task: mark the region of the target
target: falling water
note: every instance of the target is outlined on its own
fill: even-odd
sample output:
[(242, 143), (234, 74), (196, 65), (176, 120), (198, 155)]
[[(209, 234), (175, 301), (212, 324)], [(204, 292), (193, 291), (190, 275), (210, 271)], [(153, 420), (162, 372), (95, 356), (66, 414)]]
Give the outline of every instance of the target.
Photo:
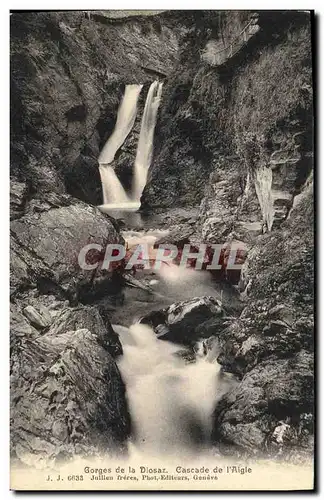
[(209, 351), (207, 355), (197, 344), (195, 363), (187, 363), (178, 353), (184, 348), (170, 342), (158, 340), (150, 327), (140, 324), (134, 324), (129, 328), (113, 326), (120, 335), (124, 353), (119, 362), (119, 367), (127, 388), (127, 395), (134, 428), (134, 446), (140, 451), (151, 456), (167, 457), (174, 456), (196, 456), (198, 449), (202, 452), (208, 445), (212, 424), (212, 413), (217, 400), (226, 392), (233, 383), (232, 378), (220, 373), (220, 366), (216, 361), (217, 352)]
[(143, 85), (131, 84), (133, 85), (126, 85), (125, 93), (124, 95), (118, 111), (117, 118), (114, 130), (112, 134), (109, 138), (99, 156), (98, 160), (100, 164), (110, 164), (114, 159), (116, 153), (123, 143), (130, 132), (135, 122), (138, 98)]
[(151, 161), (152, 156), (154, 132), (157, 116), (158, 109), (161, 97), (163, 82), (154, 81), (151, 85), (148, 92), (143, 115), (142, 120), (139, 140), (135, 162), (132, 197), (134, 201), (140, 201), (141, 195), (146, 183), (148, 171)]
[[(212, 415), (218, 400), (238, 382), (233, 375), (224, 373), (217, 362), (218, 350), (217, 340), (209, 341), (197, 340), (194, 350), (160, 339), (149, 325), (139, 323), (136, 319), (149, 311), (148, 306), (161, 309), (179, 301), (209, 295), (218, 296), (209, 274), (181, 267), (170, 262), (162, 266), (154, 275), (155, 279), (149, 282), (154, 285), (155, 299), (152, 303), (134, 301), (135, 295), (130, 295), (123, 305), (123, 315), (122, 322), (128, 317), (136, 321), (128, 328), (126, 323), (119, 324), (119, 317), (113, 327), (119, 335), (123, 348), (123, 354), (118, 360), (118, 365), (126, 386), (128, 403), (132, 421), (133, 434), (129, 447), (130, 458), (139, 456), (151, 461), (155, 456), (160, 459), (181, 458), (193, 460), (207, 455), (211, 449)], [(124, 231), (122, 234), (128, 245), (147, 244), (153, 250), (153, 246), (157, 239), (166, 236), (168, 231), (150, 230), (145, 232), (137, 231)], [(189, 306), (183, 309), (184, 314), (188, 314)], [(191, 362), (188, 363), (188, 354)]]
[(110, 165), (100, 164), (99, 168), (103, 189), (103, 194), (104, 204), (115, 205), (119, 206), (123, 204), (127, 205), (130, 201), (125, 191), (114, 170)]
[(103, 189), (103, 194), (104, 204), (114, 203), (115, 204), (124, 204), (130, 201), (112, 166), (110, 166), (114, 159), (116, 153), (123, 143), (130, 132), (134, 124), (136, 116), (138, 98), (143, 85), (132, 84), (126, 86), (125, 93), (119, 108), (116, 122), (114, 130), (112, 134), (109, 138), (99, 156), (98, 160)]

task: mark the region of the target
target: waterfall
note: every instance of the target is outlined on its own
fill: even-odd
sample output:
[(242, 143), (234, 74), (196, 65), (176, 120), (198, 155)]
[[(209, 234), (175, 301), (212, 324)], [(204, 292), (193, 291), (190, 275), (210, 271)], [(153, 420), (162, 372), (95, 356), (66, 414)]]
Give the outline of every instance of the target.
[(114, 170), (110, 165), (100, 164), (99, 168), (103, 189), (103, 194), (104, 204), (115, 205), (126, 204), (130, 201), (125, 191)]
[(158, 109), (161, 97), (163, 82), (154, 81), (151, 85), (148, 92), (143, 115), (142, 120), (139, 140), (135, 162), (132, 196), (133, 200), (139, 202), (141, 195), (146, 183), (148, 171), (151, 161), (152, 156), (154, 131), (156, 122)]
[(150, 87), (147, 96), (141, 123), (141, 127), (134, 168), (134, 173), (132, 193), (132, 202), (128, 197), (111, 164), (113, 162), (116, 153), (121, 146), (132, 129), (136, 118), (137, 106), (137, 101), (143, 85), (127, 85), (125, 91), (122, 101), (120, 105), (114, 130), (105, 145), (99, 156), (99, 167), (102, 183), (104, 204), (119, 206), (123, 205), (125, 207), (133, 202), (139, 203), (142, 192), (146, 183), (148, 171), (151, 162), (153, 146), (154, 129), (156, 124), (157, 114), (162, 92), (162, 82), (154, 81)]
[(133, 444), (137, 450), (151, 457), (182, 457), (189, 456), (196, 457), (199, 450), (203, 452), (208, 445), (212, 426), (212, 415), (216, 402), (234, 383), (233, 378), (220, 372), (220, 365), (216, 362), (217, 352), (211, 350), (205, 354), (205, 347), (197, 345), (195, 362), (189, 363), (181, 357), (182, 347), (167, 341), (159, 340), (151, 328), (142, 324), (134, 324), (128, 329), (114, 324), (114, 328), (120, 336), (123, 347), (123, 356), (119, 358), (118, 365), (127, 388), (127, 395), (134, 429)]
[(259, 202), (264, 222), (266, 223), (268, 231), (271, 231), (274, 216), (273, 201), (271, 190), (272, 184), (272, 169), (265, 166), (261, 166), (253, 174), (254, 183), (256, 192)]
[(133, 85), (126, 85), (124, 96), (118, 110), (117, 118), (114, 130), (112, 134), (107, 141), (99, 156), (99, 164), (110, 164), (114, 159), (116, 153), (123, 143), (130, 132), (134, 124), (136, 116), (138, 98), (143, 85), (131, 84)]
[(118, 110), (117, 118), (114, 130), (112, 134), (107, 141), (99, 156), (99, 167), (102, 183), (104, 204), (112, 203), (121, 204), (126, 203), (130, 201), (112, 166), (110, 166), (114, 159), (116, 153), (123, 143), (133, 127), (136, 117), (138, 98), (143, 85), (131, 84), (133, 85), (126, 85), (124, 96)]

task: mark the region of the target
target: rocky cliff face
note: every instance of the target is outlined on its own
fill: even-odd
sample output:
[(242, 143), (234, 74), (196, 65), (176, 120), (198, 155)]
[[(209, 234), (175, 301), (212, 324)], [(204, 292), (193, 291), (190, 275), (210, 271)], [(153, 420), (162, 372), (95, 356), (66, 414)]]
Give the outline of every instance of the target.
[(114, 127), (117, 109), (126, 83), (144, 83), (169, 74), (174, 64), (177, 52), (178, 29), (174, 20), (167, 13), (156, 16), (133, 17), (112, 19), (100, 13), (70, 12), (39, 12), (37, 13), (11, 14), (11, 175), (21, 182), (27, 182), (29, 192), (47, 191), (66, 192), (82, 200), (95, 204), (103, 203), (97, 160), (100, 151)]
[[(143, 110), (147, 87), (156, 77), (165, 80), (155, 137), (155, 149), (149, 180), (142, 197), (142, 210), (169, 209), (167, 214), (158, 214), (173, 231), (168, 237), (174, 242), (239, 243), (248, 253), (236, 294), (241, 293), (235, 317), (223, 311), (224, 304), (207, 297), (180, 303), (146, 317), (157, 333), (184, 343), (201, 337), (219, 339), (219, 362), (238, 379), (238, 384), (220, 400), (214, 413), (213, 443), (225, 449), (282, 454), (311, 449), (313, 401), (313, 281), (312, 94), (309, 14), (301, 12), (190, 11), (112, 19), (102, 12), (79, 12), (12, 14), (11, 19), (11, 109), (11, 239), (12, 435), (13, 457), (27, 464), (64, 459), (69, 456), (123, 451), (131, 426), (122, 382), (114, 358), (121, 353), (121, 345), (106, 316), (99, 308), (88, 304), (115, 289), (114, 276), (106, 272), (84, 273), (76, 263), (79, 250), (89, 241), (103, 244), (122, 241), (117, 223), (93, 206), (103, 202), (97, 160), (100, 151), (113, 129), (125, 83), (144, 83), (138, 109)], [(141, 116), (139, 112), (133, 129), (116, 156), (114, 167), (129, 189)]]
[(114, 358), (122, 353), (121, 344), (109, 321), (98, 309), (83, 304), (91, 301), (94, 296), (106, 294), (116, 289), (113, 274), (106, 271), (92, 272), (81, 269), (78, 263), (78, 255), (84, 245), (90, 242), (104, 245), (123, 241), (114, 222), (94, 207), (65, 195), (60, 195), (54, 192), (28, 200), (24, 199), (25, 184), (12, 182), (11, 261), (11, 321), (10, 330), (11, 352), (11, 436), (12, 458), (20, 464), (43, 467), (76, 455), (87, 456), (102, 453), (110, 454), (125, 451), (125, 443), (130, 431), (129, 413), (125, 398), (125, 389)]
[(11, 15), (11, 305), (11, 406), (12, 456), (21, 463), (40, 466), (76, 455), (112, 454), (123, 451), (130, 431), (130, 422), (124, 386), (114, 359), (122, 350), (118, 337), (114, 332), (107, 317), (96, 308), (82, 305), (118, 289), (113, 273), (83, 271), (78, 264), (79, 251), (88, 243), (105, 244), (123, 242), (116, 222), (93, 206), (102, 203), (101, 185), (97, 160), (100, 151), (113, 129), (120, 100), (126, 83), (149, 83), (157, 77), (166, 76), (173, 66), (177, 51), (178, 28), (174, 19), (167, 14), (157, 16), (133, 16), (113, 19), (102, 12), (37, 12)]
[(314, 328), (313, 307), (314, 296), (313, 199), (313, 186), (311, 178), (302, 193), (297, 199), (288, 219), (283, 223), (281, 229), (258, 238), (250, 252), (244, 267), (245, 290), (243, 294), (246, 305), (241, 314), (219, 338), (221, 349), (219, 360), (226, 370), (237, 374), (242, 380), (233, 392), (229, 392), (215, 411), (214, 440), (236, 445), (240, 449), (261, 449), (264, 453), (287, 454), (291, 457), (312, 451), (312, 445), (314, 400), (313, 373)]
[[(272, 189), (275, 221), (285, 218), (294, 195), (298, 193), (312, 167), (312, 95), (310, 29), (310, 17), (308, 13), (262, 12), (204, 12), (202, 19), (196, 17), (181, 44), (179, 62), (173, 74), (164, 87), (159, 120), (156, 129), (155, 153), (148, 183), (142, 198), (143, 207), (164, 207), (202, 204), (203, 225), (214, 224), (213, 232), (221, 235), (223, 231), (216, 219), (230, 218), (227, 231), (237, 222), (262, 222), (263, 216), (256, 203), (255, 180), (258, 170), (264, 166), (272, 170)], [(248, 197), (252, 199), (248, 217), (243, 203), (241, 213), (237, 215), (237, 206)], [(217, 206), (211, 206), (217, 191)]]
[(236, 374), (241, 380), (240, 384), (225, 396), (218, 405), (214, 417), (214, 442), (233, 446), (242, 451), (260, 450), (264, 453), (294, 453), (295, 448), (308, 451), (312, 448), (313, 378), (313, 200), (312, 179), (313, 157), (312, 88), (310, 17), (308, 13), (264, 12), (203, 13), (203, 20), (196, 18), (181, 45), (181, 53), (177, 69), (165, 86), (156, 133), (155, 153), (149, 180), (142, 197), (143, 210), (200, 205), (198, 221), (189, 238), (210, 243), (234, 242), (248, 250), (248, 258), (244, 266), (240, 286), (245, 306), (239, 318), (225, 329), (218, 324), (208, 330), (219, 338), (220, 349), (219, 361), (226, 370)]

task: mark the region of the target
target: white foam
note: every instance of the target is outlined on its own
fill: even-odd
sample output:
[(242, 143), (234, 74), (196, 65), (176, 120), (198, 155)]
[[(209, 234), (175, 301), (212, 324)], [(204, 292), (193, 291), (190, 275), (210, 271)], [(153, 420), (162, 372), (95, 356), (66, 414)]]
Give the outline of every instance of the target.
[(123, 329), (119, 329), (124, 355), (118, 359), (118, 363), (123, 379), (126, 384), (128, 401), (135, 431), (135, 437), (133, 445), (140, 452), (147, 452), (152, 456), (166, 456), (175, 455), (179, 457), (185, 456), (193, 451), (197, 452), (197, 444), (192, 433), (193, 426), (199, 428), (202, 435), (208, 440), (212, 424), (212, 414), (216, 402), (224, 392), (223, 382), (220, 376), (220, 365), (215, 361), (211, 362), (200, 350), (196, 362), (188, 364), (183, 358), (175, 353), (183, 348), (170, 342), (158, 340), (154, 332), (148, 325), (136, 324), (130, 327), (126, 336)]
[(98, 207), (102, 212), (107, 213), (110, 211), (115, 210), (135, 211), (139, 209), (140, 207), (140, 203), (138, 202), (125, 202), (123, 203), (112, 203), (100, 205)]

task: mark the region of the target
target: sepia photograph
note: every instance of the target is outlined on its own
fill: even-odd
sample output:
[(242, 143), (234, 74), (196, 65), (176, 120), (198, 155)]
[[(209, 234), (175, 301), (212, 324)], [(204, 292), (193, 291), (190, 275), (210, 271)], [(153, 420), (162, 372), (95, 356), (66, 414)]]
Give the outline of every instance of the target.
[(315, 14), (308, 10), (10, 10), (10, 21), (10, 489), (20, 491), (121, 491), (283, 491), (314, 490), (314, 140)]

